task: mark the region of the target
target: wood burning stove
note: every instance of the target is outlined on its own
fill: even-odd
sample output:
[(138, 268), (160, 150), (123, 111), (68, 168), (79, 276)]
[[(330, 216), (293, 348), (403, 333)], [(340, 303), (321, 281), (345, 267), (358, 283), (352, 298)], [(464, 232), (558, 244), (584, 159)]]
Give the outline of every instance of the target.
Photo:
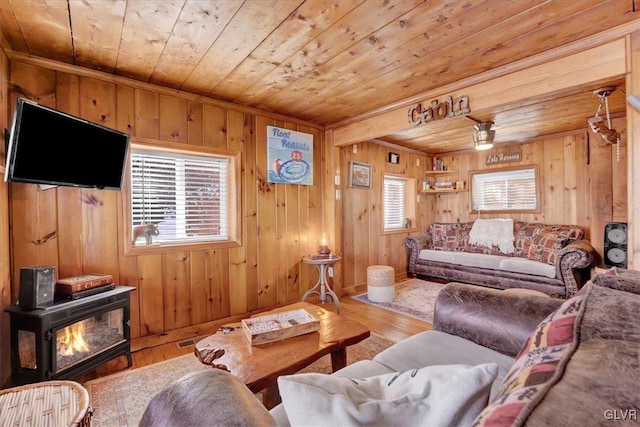
[(130, 293), (135, 288), (126, 286), (116, 286), (114, 289), (72, 301), (56, 302), (53, 306), (43, 309), (24, 311), (16, 304), (4, 309), (10, 314), (11, 322), (12, 368), (12, 381), (14, 385), (19, 385), (53, 379), (73, 379), (120, 355), (126, 355), (129, 368), (132, 363), (130, 349)]

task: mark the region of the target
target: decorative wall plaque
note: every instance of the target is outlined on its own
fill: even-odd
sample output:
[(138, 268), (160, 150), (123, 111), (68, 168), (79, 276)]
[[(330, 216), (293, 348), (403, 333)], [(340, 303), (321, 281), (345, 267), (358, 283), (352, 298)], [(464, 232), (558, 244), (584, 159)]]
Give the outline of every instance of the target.
[(522, 151), (515, 151), (516, 152), (490, 154), (486, 156), (486, 165), (492, 165), (501, 164), (505, 163), (518, 162), (522, 160)]

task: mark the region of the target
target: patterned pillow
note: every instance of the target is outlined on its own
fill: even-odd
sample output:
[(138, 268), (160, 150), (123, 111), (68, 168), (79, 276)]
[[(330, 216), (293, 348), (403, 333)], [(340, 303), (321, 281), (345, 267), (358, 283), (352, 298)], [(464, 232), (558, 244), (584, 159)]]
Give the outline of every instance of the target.
[(525, 255), (528, 259), (538, 261), (552, 265), (555, 265), (557, 253), (570, 242), (582, 238), (583, 232), (579, 227), (566, 225), (539, 225), (531, 239), (528, 251)]
[(554, 312), (542, 321), (526, 342), (506, 376), (499, 391), (491, 404), (484, 409), (474, 422), (474, 427), (486, 426), (497, 427), (522, 425), (548, 391), (562, 376), (566, 365), (579, 344), (579, 327), (585, 308), (585, 301), (591, 288), (586, 286), (581, 293), (566, 301)]
[(512, 254), (507, 254), (503, 253), (497, 245), (494, 245), (490, 247), (483, 245), (468, 243), (465, 249), (465, 252), (474, 253), (494, 255), (506, 256), (504, 255), (512, 256)]
[(516, 221), (514, 224), (514, 231), (515, 243), (514, 245), (516, 249), (515, 256), (520, 257), (527, 257), (532, 238), (541, 224)]
[(462, 251), (465, 249), (468, 239), (467, 223), (432, 223), (429, 227), (429, 233), (431, 234), (432, 244), (432, 249), (447, 251)]
[[(528, 258), (533, 240), (537, 234), (543, 234), (549, 232), (555, 232), (565, 237), (567, 239), (561, 244), (566, 245), (571, 241), (583, 239), (584, 231), (581, 227), (574, 225), (550, 225), (538, 223), (529, 223), (517, 221), (514, 224), (515, 246), (516, 249), (515, 256), (520, 257)], [(538, 247), (533, 250), (539, 250)]]
[(568, 242), (568, 237), (562, 231), (551, 231), (543, 229), (538, 229), (531, 240), (527, 256), (528, 259), (546, 263), (551, 265), (555, 265), (556, 257), (557, 252), (563, 248)]

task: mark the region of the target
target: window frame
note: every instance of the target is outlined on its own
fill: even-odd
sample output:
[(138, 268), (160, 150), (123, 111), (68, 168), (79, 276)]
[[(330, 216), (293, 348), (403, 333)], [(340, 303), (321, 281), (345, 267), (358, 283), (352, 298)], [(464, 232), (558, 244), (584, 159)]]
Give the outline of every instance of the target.
[[(534, 165), (521, 165), (508, 167), (487, 169), (471, 171), (469, 173), (469, 203), (470, 213), (475, 214), (479, 214), (490, 213), (494, 214), (513, 213), (541, 213), (540, 178), (537, 165), (533, 164)], [(478, 210), (474, 208), (474, 176), (477, 175), (522, 170), (528, 170), (532, 169), (534, 173), (536, 204), (535, 208), (531, 209), (503, 209), (497, 210), (493, 209), (489, 210)]]
[[(192, 146), (184, 144), (138, 138), (131, 137), (122, 190), (122, 240), (124, 244), (124, 256), (182, 251), (201, 250), (219, 248), (238, 247), (242, 245), (242, 224), (243, 212), (241, 192), (241, 152), (224, 150), (200, 146)], [(135, 149), (164, 152), (168, 154), (174, 153), (199, 156), (225, 158), (229, 161), (227, 173), (228, 186), (227, 191), (227, 197), (228, 239), (202, 242), (166, 243), (151, 246), (139, 245), (133, 245), (132, 239), (131, 184), (131, 153)]]
[[(416, 201), (417, 195), (417, 178), (405, 175), (386, 172), (382, 172), (381, 177), (381, 201), (382, 207), (381, 211), (382, 215), (381, 222), (382, 235), (409, 233), (417, 231), (417, 226), (416, 222), (417, 216), (417, 205)], [(405, 192), (405, 205), (404, 209), (405, 217), (411, 219), (411, 226), (407, 228), (401, 228), (385, 229), (385, 212), (386, 208), (385, 201), (385, 179), (388, 178), (402, 180), (406, 183)]]

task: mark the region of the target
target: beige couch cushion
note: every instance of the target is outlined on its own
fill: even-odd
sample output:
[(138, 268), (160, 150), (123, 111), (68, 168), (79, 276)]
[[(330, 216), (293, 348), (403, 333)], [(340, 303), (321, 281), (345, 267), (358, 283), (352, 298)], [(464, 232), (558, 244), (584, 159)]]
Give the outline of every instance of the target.
[(420, 259), (430, 261), (454, 264), (459, 265), (497, 270), (554, 278), (556, 274), (555, 266), (540, 262), (518, 257), (512, 257), (475, 253), (457, 252), (437, 250), (424, 249), (420, 251)]
[(431, 261), (448, 263), (460, 265), (498, 270), (502, 260), (507, 258), (506, 256), (490, 255), (476, 253), (456, 252), (433, 250), (425, 249), (420, 252), (420, 259)]
[(516, 257), (511, 257), (501, 261), (499, 267), (500, 270), (546, 277), (553, 278), (556, 276), (556, 270), (555, 266), (527, 259)]

